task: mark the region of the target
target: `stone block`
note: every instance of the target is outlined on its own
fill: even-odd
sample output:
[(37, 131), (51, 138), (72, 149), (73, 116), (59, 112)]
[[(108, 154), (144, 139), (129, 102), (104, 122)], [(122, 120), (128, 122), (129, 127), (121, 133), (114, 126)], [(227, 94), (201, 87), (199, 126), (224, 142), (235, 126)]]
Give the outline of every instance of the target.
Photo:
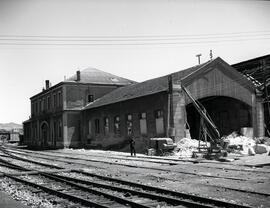
[(268, 153), (270, 149), (270, 147), (264, 144), (258, 144), (254, 146), (254, 149), (257, 155), (258, 154)]

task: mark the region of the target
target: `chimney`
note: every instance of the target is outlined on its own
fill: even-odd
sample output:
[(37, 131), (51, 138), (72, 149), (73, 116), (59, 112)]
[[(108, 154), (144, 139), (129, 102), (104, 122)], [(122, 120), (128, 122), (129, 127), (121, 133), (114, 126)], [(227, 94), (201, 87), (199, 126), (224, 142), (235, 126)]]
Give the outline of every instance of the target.
[(48, 88), (49, 90), (50, 84), (49, 80), (45, 80), (45, 87), (46, 91)]
[(78, 70), (76, 74), (77, 74), (77, 80), (75, 81), (80, 81), (81, 80), (80, 71)]

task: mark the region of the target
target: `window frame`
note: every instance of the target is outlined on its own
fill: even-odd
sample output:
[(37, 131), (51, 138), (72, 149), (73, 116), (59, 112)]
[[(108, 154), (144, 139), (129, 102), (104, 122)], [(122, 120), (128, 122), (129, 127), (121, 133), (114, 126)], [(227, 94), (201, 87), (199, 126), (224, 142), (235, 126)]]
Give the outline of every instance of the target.
[(107, 116), (103, 118), (103, 123), (104, 133), (105, 135), (109, 133), (110, 127), (110, 120), (108, 116)]
[(98, 134), (100, 134), (100, 120), (98, 118), (94, 120), (95, 126), (95, 132), (96, 136)]
[(94, 95), (92, 94), (88, 94), (87, 98), (87, 102), (90, 103), (94, 101)]
[[(139, 115), (140, 130), (140, 134), (144, 136), (147, 135), (147, 130), (148, 132), (147, 125), (147, 113), (145, 112), (141, 112)], [(142, 128), (141, 124), (142, 126), (142, 121), (146, 122), (145, 123), (145, 132), (142, 132)]]
[(127, 136), (131, 136), (133, 133), (133, 117), (132, 113), (128, 113), (127, 115), (126, 113), (126, 130)]
[(121, 132), (120, 127), (120, 117), (121, 116), (117, 115), (115, 116), (114, 117), (114, 134), (119, 135), (120, 135)]

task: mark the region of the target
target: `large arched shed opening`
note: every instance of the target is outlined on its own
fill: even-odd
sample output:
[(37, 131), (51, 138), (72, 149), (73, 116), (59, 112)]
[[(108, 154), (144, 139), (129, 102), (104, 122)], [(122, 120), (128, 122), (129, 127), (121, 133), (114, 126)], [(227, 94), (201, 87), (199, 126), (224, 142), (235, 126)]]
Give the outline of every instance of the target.
[(193, 100), (201, 101), (217, 127), (219, 128), (221, 136), (229, 134), (233, 131), (237, 131), (240, 132), (243, 127), (252, 127), (254, 137), (264, 136), (264, 123), (263, 108), (260, 95), (253, 83), (221, 59), (217, 58), (215, 61), (211, 61), (193, 71), (183, 77), (183, 73), (177, 73), (173, 74), (173, 82), (181, 85), (182, 90), (173, 92), (173, 104), (175, 136), (175, 142), (186, 136), (186, 121), (191, 127), (191, 136), (194, 138), (198, 138), (200, 116), (195, 111), (192, 105)]
[[(234, 98), (222, 96), (213, 96), (199, 99), (199, 101), (207, 111), (210, 116), (217, 127), (221, 135), (227, 135), (235, 131), (238, 132), (244, 127), (252, 127), (252, 107), (242, 101), (238, 100)], [(195, 139), (199, 138), (200, 123), (201, 117), (192, 103), (191, 103), (186, 106), (187, 116), (187, 123), (189, 124), (191, 137)]]

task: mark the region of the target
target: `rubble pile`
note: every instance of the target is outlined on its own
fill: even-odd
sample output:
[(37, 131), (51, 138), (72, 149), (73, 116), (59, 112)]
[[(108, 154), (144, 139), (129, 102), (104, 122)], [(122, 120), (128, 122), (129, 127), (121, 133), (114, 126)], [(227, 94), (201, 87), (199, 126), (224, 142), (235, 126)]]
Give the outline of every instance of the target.
[(269, 143), (270, 145), (269, 138), (255, 138), (255, 139), (240, 135), (239, 136), (236, 132), (232, 132), (230, 135), (223, 137), (222, 138), (223, 141), (228, 143), (228, 151), (233, 153), (237, 153), (245, 155), (251, 155), (267, 153), (270, 151), (270, 148)]
[[(177, 147), (175, 149), (174, 155), (181, 157), (191, 157), (194, 151), (198, 151), (199, 141), (195, 139), (186, 138), (182, 138), (177, 144), (176, 142)], [(201, 141), (201, 144), (209, 146), (209, 144)]]
[[(227, 153), (234, 153), (244, 155), (249, 155), (262, 154), (266, 153), (269, 154), (270, 150), (270, 138), (265, 137), (259, 138), (255, 138), (255, 139), (237, 134), (236, 132), (232, 132), (230, 135), (222, 137), (221, 140), (224, 143), (220, 145), (225, 148), (223, 149), (229, 152)], [(183, 138), (177, 143), (176, 144), (177, 146), (174, 151), (174, 155), (180, 157), (192, 157), (193, 153), (194, 152), (198, 152), (199, 140), (188, 138)], [(206, 143), (201, 141), (201, 145), (209, 147), (210, 143)]]

